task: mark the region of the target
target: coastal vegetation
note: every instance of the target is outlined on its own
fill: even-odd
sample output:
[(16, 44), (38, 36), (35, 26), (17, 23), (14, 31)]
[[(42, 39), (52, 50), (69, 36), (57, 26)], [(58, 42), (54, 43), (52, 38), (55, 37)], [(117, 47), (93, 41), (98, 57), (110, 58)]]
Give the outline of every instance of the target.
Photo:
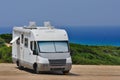
[(12, 34), (0, 34), (0, 38), (2, 39), (7, 43), (9, 43), (10, 42), (12, 38)]
[(120, 65), (120, 47), (110, 46), (92, 46), (84, 45), (74, 44), (70, 44), (71, 50), (72, 59), (74, 64), (83, 64), (98, 65)]
[[(70, 49), (72, 58), (73, 64), (91, 65), (120, 65), (120, 47), (112, 46), (95, 46), (83, 45), (70, 43)], [(12, 62), (11, 53), (11, 48), (12, 48), (11, 46), (9, 47), (5, 44), (8, 43), (11, 41), (12, 37), (12, 35), (10, 34), (1, 34), (0, 37), (0, 63), (4, 62), (5, 63), (10, 63)]]
[(12, 37), (12, 35), (10, 34), (1, 34), (0, 37), (0, 64), (2, 62), (6, 63), (7, 62), (12, 62), (11, 53), (11, 47), (9, 47), (5, 44), (9, 43)]

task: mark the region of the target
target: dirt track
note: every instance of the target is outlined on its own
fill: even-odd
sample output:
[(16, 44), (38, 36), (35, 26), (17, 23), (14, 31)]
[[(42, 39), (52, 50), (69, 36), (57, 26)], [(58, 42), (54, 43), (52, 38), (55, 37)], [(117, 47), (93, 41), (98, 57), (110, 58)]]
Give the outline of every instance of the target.
[(70, 73), (66, 75), (62, 75), (62, 73), (58, 72), (50, 72), (39, 74), (34, 74), (32, 70), (27, 69), (23, 70), (19, 70), (16, 66), (15, 64), (2, 64), (4, 63), (0, 64), (0, 80), (120, 80), (120, 66), (105, 66), (99, 65), (101, 66), (91, 65), (73, 65), (73, 67)]

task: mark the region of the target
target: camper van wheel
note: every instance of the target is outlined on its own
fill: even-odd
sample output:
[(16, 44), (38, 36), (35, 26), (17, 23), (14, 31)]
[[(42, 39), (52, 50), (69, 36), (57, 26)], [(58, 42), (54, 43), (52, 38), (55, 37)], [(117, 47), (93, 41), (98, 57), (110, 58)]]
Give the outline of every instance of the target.
[(24, 68), (24, 67), (20, 65), (19, 61), (17, 61), (17, 65), (20, 70), (23, 70)]
[(68, 71), (63, 71), (63, 74), (68, 74), (70, 72)]
[(37, 64), (35, 64), (33, 65), (34, 71), (36, 74), (39, 74), (38, 67), (37, 69)]
[(17, 60), (16, 65), (19, 66), (19, 61), (18, 62)]

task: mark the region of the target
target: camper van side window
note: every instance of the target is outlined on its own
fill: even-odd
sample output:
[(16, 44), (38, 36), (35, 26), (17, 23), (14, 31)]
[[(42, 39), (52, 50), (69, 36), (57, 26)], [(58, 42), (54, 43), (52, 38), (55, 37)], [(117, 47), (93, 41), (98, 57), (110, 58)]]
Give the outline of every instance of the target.
[(20, 38), (18, 38), (16, 42), (19, 46), (20, 44)]
[(36, 49), (35, 48), (36, 46), (34, 41), (31, 41), (30, 43), (30, 47), (32, 51)]
[(24, 35), (22, 33), (21, 38), (21, 43), (23, 43), (23, 41)]
[(34, 44), (34, 50), (36, 50), (36, 46), (37, 46), (35, 41)]
[(31, 40), (30, 45), (31, 50), (33, 50), (33, 40), (32, 42)]
[(36, 42), (34, 40), (34, 46), (33, 55), (38, 55), (37, 46)]
[(29, 39), (25, 38), (25, 42), (24, 46), (27, 47), (28, 47), (28, 40)]

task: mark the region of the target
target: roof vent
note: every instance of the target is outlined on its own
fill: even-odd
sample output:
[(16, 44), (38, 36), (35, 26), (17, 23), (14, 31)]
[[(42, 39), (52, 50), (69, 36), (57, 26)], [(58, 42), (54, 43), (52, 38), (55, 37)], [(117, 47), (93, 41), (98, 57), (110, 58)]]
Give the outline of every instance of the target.
[(29, 26), (27, 27), (23, 27), (26, 29), (37, 29), (36, 24), (36, 22), (29, 22)]
[(53, 29), (54, 27), (50, 25), (52, 24), (48, 21), (47, 21), (45, 22), (44, 23), (44, 27), (49, 27), (47, 28)]

